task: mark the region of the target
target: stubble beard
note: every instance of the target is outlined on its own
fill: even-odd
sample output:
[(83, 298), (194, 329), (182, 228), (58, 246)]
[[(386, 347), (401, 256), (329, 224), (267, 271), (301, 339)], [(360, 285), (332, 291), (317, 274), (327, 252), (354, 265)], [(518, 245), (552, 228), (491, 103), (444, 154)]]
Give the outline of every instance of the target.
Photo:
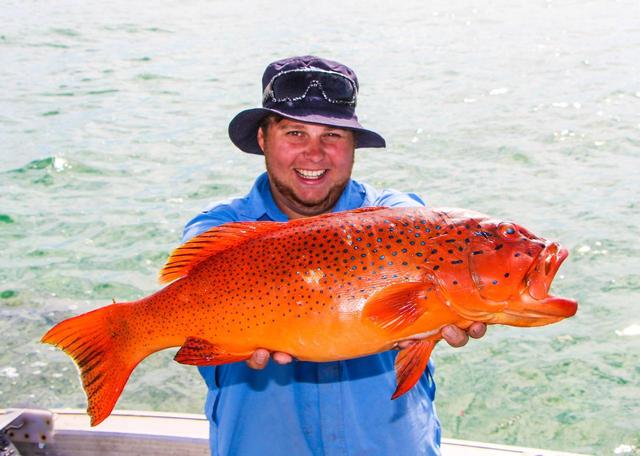
[(288, 186), (274, 175), (270, 171), (268, 160), (266, 160), (266, 167), (270, 183), (277, 189), (279, 193), (285, 200), (285, 204), (293, 211), (304, 216), (310, 216), (319, 215), (330, 211), (336, 204), (343, 192), (348, 182), (349, 177), (333, 185), (329, 190), (326, 196), (317, 200), (305, 200), (299, 197), (292, 188)]

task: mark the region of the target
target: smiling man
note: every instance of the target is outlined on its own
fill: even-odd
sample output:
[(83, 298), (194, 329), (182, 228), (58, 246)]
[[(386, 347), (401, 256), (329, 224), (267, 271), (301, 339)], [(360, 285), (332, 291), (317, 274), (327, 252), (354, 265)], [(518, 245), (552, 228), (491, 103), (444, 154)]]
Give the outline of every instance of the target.
[(264, 125), (258, 131), (258, 142), (265, 155), (266, 166), (274, 201), (290, 219), (321, 214), (329, 211), (335, 206), (350, 178), (354, 160), (355, 137), (352, 131), (323, 125), (311, 124), (270, 115)]
[[(258, 349), (248, 362), (199, 368), (209, 390), (204, 410), (210, 422), (210, 441), (212, 455), (315, 455), (438, 455), (440, 445), (440, 426), (434, 407), (435, 387), (431, 362), (416, 386), (395, 401), (388, 399), (395, 388), (394, 351), (356, 359), (325, 363), (296, 362), (289, 354)], [(355, 113), (359, 81), (354, 72), (340, 63), (312, 56), (303, 56), (280, 60), (269, 65), (262, 76), (263, 107), (242, 111), (230, 122), (229, 135), (234, 144), (244, 152), (265, 155), (266, 172), (259, 176), (247, 196), (212, 205), (185, 226), (184, 236), (186, 240), (214, 226), (233, 221), (280, 221), (369, 206), (417, 206), (425, 204), (417, 195), (389, 190), (380, 191), (351, 179), (355, 148), (365, 147), (385, 148), (385, 141), (380, 135), (361, 126)], [(453, 326), (442, 329), (445, 340), (453, 346), (463, 346), (470, 337), (481, 337), (487, 327), (476, 322), (467, 333)], [(413, 342), (404, 341), (400, 349)]]

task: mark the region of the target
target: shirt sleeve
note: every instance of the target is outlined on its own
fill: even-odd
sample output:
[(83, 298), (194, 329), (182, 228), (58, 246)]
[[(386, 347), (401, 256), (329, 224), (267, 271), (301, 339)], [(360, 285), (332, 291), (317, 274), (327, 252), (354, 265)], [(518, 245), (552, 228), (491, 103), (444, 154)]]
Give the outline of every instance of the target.
[(204, 232), (213, 227), (221, 225), (228, 222), (238, 221), (238, 215), (231, 205), (222, 203), (223, 204), (214, 204), (205, 209), (205, 210), (190, 220), (185, 226), (183, 232), (182, 242), (185, 242), (194, 237)]
[(372, 206), (401, 207), (415, 207), (426, 206), (426, 204), (421, 197), (414, 193), (405, 193), (390, 189), (385, 189), (379, 193), (373, 202)]

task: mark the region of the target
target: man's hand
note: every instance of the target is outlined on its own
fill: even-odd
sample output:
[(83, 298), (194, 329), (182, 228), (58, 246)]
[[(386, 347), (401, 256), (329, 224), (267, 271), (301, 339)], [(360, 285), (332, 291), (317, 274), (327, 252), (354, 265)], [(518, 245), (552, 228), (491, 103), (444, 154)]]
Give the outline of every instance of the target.
[[(474, 322), (466, 331), (453, 325), (448, 325), (442, 329), (442, 334), (445, 341), (453, 347), (461, 347), (467, 344), (469, 337), (476, 339), (483, 337), (486, 332), (486, 324), (478, 322)], [(287, 353), (279, 352), (274, 352), (272, 355), (267, 349), (257, 349), (246, 363), (250, 368), (258, 370), (263, 369), (268, 364), (270, 357), (277, 363), (283, 365), (293, 362), (293, 357)], [(416, 342), (416, 340), (406, 340), (398, 343), (396, 348), (401, 349), (406, 348)]]
[(246, 363), (249, 367), (253, 369), (260, 370), (264, 368), (268, 363), (271, 356), (275, 362), (282, 365), (290, 363), (293, 361), (293, 357), (291, 355), (281, 352), (275, 352), (272, 354), (265, 349), (257, 349), (253, 354), (251, 358), (246, 361)]
[(486, 324), (478, 322), (474, 322), (466, 331), (453, 325), (446, 326), (442, 330), (443, 337), (446, 342), (453, 347), (461, 347), (467, 344), (469, 337), (476, 339), (483, 337), (486, 332), (487, 327)]
[[(447, 343), (453, 347), (461, 347), (467, 344), (469, 337), (476, 339), (483, 337), (486, 332), (486, 324), (479, 322), (474, 322), (466, 331), (457, 327), (458, 326), (451, 325), (445, 326), (442, 330), (442, 336)], [(406, 340), (397, 343), (397, 348), (402, 349), (406, 348), (416, 342), (416, 340)]]

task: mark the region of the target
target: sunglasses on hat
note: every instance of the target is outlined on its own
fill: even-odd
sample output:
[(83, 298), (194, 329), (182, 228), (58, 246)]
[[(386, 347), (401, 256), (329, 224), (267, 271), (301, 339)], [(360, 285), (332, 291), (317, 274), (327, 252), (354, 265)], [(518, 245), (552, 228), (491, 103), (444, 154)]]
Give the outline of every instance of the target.
[(280, 72), (273, 76), (263, 92), (263, 103), (269, 101), (277, 103), (284, 102), (293, 102), (303, 100), (313, 87), (318, 90), (325, 100), (331, 103), (350, 105), (355, 107), (357, 96), (357, 86), (352, 79), (340, 73), (311, 67), (287, 70)]

